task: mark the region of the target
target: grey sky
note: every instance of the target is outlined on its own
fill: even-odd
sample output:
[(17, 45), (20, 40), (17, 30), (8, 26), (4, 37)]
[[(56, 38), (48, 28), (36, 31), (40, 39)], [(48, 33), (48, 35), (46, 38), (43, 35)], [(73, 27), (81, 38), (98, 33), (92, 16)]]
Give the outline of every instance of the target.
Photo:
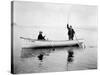
[(86, 28), (97, 28), (97, 6), (91, 6), (83, 5), (79, 5), (63, 4), (48, 3), (32, 2), (27, 2), (15, 1), (14, 4), (14, 23), (16, 23), (16, 24), (21, 26), (25, 26), (38, 27), (36, 28), (40, 27), (55, 28), (55, 27), (62, 28), (66, 27), (67, 22), (69, 22), (69, 25), (70, 23), (73, 27)]

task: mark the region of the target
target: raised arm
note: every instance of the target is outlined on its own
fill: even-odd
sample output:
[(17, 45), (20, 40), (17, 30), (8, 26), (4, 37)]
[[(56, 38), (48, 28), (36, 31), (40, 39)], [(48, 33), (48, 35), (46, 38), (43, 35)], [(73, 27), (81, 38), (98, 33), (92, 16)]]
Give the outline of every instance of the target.
[(71, 29), (69, 27), (69, 24), (67, 24), (67, 29)]

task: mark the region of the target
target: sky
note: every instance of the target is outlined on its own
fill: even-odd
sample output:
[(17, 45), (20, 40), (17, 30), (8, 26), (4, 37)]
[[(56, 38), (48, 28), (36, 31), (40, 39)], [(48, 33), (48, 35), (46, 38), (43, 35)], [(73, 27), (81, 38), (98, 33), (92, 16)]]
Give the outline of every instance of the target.
[(34, 26), (38, 27), (40, 26), (55, 27), (62, 27), (68, 23), (69, 23), (74, 26), (74, 25), (84, 27), (93, 27), (97, 26), (97, 6), (80, 5), (65, 4), (45, 3), (41, 2), (43, 3), (37, 2), (27, 2), (15, 1), (14, 4), (14, 22), (19, 25), (28, 26)]
[(97, 6), (80, 5), (69, 4), (59, 3), (53, 3), (37, 2), (29, 2), (19, 1), (15, 1), (14, 4), (14, 24), (17, 26), (36, 29), (39, 31), (40, 30), (46, 31), (44, 32), (50, 33), (52, 29), (53, 32), (51, 34), (58, 32), (60, 32), (57, 34), (61, 34), (66, 32), (66, 27), (67, 23), (68, 23), (73, 26), (74, 29), (78, 29), (79, 28), (84, 29), (88, 29), (97, 30), (97, 25), (98, 21), (97, 23), (98, 15), (97, 15), (98, 10)]

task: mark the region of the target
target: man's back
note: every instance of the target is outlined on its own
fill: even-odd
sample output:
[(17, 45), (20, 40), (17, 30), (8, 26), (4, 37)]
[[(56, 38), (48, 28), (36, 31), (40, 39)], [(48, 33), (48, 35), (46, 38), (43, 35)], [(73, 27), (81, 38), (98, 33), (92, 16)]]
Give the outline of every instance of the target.
[(38, 40), (45, 40), (43, 36), (41, 35), (43, 34), (39, 34), (38, 36)]

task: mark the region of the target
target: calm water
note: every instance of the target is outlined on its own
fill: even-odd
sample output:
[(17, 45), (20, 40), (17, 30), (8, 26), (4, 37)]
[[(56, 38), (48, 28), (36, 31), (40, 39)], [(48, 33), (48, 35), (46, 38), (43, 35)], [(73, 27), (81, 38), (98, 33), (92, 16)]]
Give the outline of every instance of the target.
[[(85, 44), (86, 48), (59, 48), (51, 49), (53, 48), (49, 49), (36, 49), (38, 50), (32, 49), (28, 49), (22, 48), (22, 45), (27, 43), (28, 42), (32, 43), (30, 41), (26, 41), (19, 38), (21, 36), (33, 38), (36, 37), (37, 35), (35, 35), (36, 33), (31, 33), (30, 34), (30, 30), (32, 32), (33, 29), (29, 28), (25, 28), (23, 29), (18, 27), (14, 27), (14, 50), (13, 48), (14, 52), (14, 72), (17, 73), (30, 73), (47, 72), (51, 72), (64, 71), (68, 71), (81, 70), (96, 69), (97, 67), (97, 31), (89, 30), (80, 30), (79, 33), (77, 33), (78, 38), (82, 38), (85, 39)], [(60, 39), (64, 39), (65, 41), (65, 38), (61, 37), (60, 37), (56, 35), (57, 36), (54, 37), (59, 37), (58, 40)], [(70, 54), (69, 51), (71, 51), (72, 55), (68, 55)], [(34, 30), (33, 32), (38, 32)], [(48, 33), (52, 35), (52, 33), (49, 33), (48, 31)], [(36, 36), (33, 37), (33, 34)], [(44, 29), (45, 31), (47, 30), (45, 29)], [(55, 33), (57, 34), (59, 32)], [(63, 30), (61, 33), (62, 34)], [(56, 38), (51, 38), (54, 39)]]

